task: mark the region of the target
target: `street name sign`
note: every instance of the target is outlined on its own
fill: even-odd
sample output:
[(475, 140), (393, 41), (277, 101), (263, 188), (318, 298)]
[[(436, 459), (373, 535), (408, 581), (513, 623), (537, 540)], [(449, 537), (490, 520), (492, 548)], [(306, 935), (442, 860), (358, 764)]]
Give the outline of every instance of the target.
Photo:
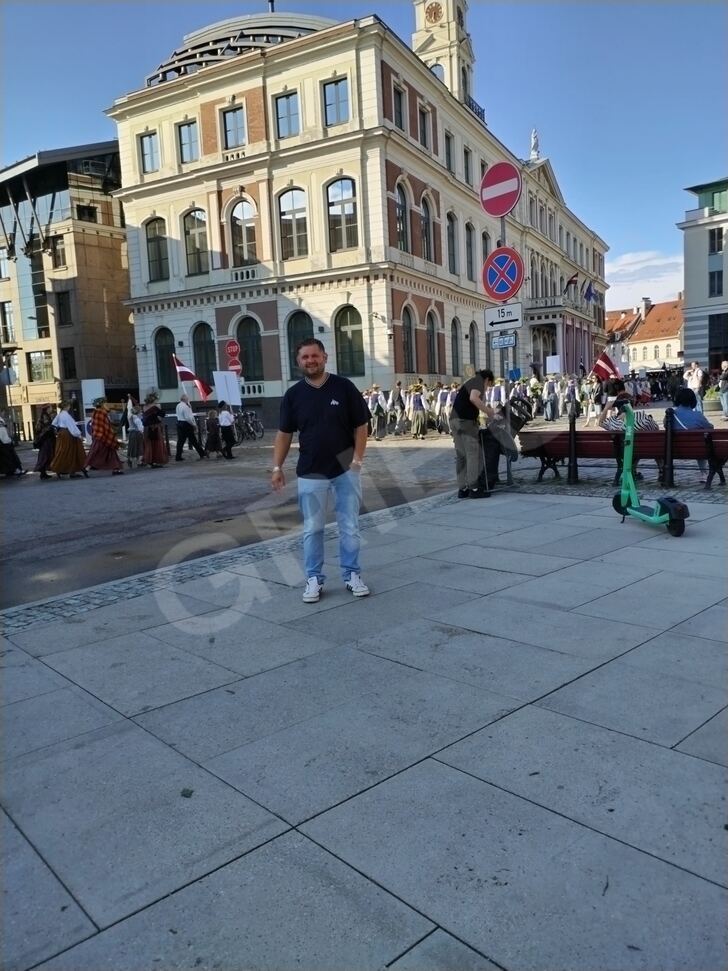
[(517, 342), (516, 334), (502, 334), (504, 335), (493, 336), (491, 339), (491, 347), (493, 350), (497, 350), (506, 348), (515, 347)]

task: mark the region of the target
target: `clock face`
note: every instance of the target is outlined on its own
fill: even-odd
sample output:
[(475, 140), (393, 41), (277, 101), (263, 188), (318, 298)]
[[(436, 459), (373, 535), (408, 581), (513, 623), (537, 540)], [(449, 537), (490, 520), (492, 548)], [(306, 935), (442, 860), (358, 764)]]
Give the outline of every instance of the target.
[(425, 12), (426, 22), (429, 24), (435, 24), (441, 20), (443, 12), (441, 4), (438, 2), (432, 2), (427, 5)]

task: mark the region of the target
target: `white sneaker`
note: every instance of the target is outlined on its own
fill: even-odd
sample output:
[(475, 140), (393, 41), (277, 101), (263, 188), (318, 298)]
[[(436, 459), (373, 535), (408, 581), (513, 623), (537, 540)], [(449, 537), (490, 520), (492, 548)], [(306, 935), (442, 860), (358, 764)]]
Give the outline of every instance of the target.
[(370, 595), (370, 590), (369, 589), (362, 580), (359, 574), (351, 573), (349, 580), (346, 583), (346, 589), (352, 593), (356, 597), (364, 597)]
[(319, 582), (317, 577), (309, 577), (302, 597), (304, 603), (314, 603), (319, 601), (321, 593), (323, 589), (323, 584)]

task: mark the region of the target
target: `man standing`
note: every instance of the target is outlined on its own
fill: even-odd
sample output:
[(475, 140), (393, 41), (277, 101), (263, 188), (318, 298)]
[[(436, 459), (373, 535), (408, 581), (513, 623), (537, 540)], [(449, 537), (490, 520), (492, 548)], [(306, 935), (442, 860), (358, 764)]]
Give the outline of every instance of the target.
[(718, 381), (719, 394), (724, 420), (728, 422), (728, 360), (721, 361), (721, 370)]
[(456, 470), (459, 498), (481, 498), (490, 494), (479, 488), (478, 482), (483, 466), (478, 424), (479, 412), (491, 418), (494, 413), (492, 408), (485, 403), (485, 392), (494, 385), (493, 371), (487, 369), (478, 371), (475, 376), (467, 381), (460, 387), (453, 403), (450, 424), (456, 455)]
[(185, 443), (189, 440), (190, 444), (197, 452), (200, 459), (205, 458), (205, 454), (198, 441), (196, 431), (196, 422), (186, 394), (182, 394), (176, 407), (177, 433), (176, 462), (183, 461), (183, 451)]
[(339, 559), (346, 588), (356, 597), (366, 597), (370, 591), (362, 580), (359, 562), (360, 537), (358, 521), (362, 496), (360, 475), (367, 442), (368, 409), (360, 392), (350, 380), (326, 371), (327, 355), (323, 344), (317, 338), (310, 337), (301, 342), (296, 349), (296, 362), (305, 377), (286, 391), (281, 404), (279, 428), (274, 442), (271, 486), (277, 492), (285, 486), (285, 478), (282, 467), (290, 448), (294, 432), (299, 432), (299, 457), (297, 465), (299, 506), (304, 520), (304, 565), (307, 579), (303, 597), (305, 603), (318, 603), (323, 588), (324, 532), (329, 494), (333, 492), (339, 535)]
[(703, 411), (702, 400), (704, 393), (704, 373), (698, 362), (692, 362), (689, 367), (684, 373), (683, 377), (688, 388), (693, 391), (697, 400), (696, 409), (699, 413)]

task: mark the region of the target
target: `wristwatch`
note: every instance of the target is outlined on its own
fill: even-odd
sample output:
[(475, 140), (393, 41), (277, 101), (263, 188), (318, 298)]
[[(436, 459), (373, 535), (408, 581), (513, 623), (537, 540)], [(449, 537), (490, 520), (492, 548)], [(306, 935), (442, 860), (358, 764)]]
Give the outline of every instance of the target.
[(272, 468), (272, 473), (280, 472), (282, 467), (277, 465)]
[(357, 459), (353, 458), (351, 462), (352, 465), (356, 465), (360, 467), (364, 464), (363, 463), (362, 460)]

